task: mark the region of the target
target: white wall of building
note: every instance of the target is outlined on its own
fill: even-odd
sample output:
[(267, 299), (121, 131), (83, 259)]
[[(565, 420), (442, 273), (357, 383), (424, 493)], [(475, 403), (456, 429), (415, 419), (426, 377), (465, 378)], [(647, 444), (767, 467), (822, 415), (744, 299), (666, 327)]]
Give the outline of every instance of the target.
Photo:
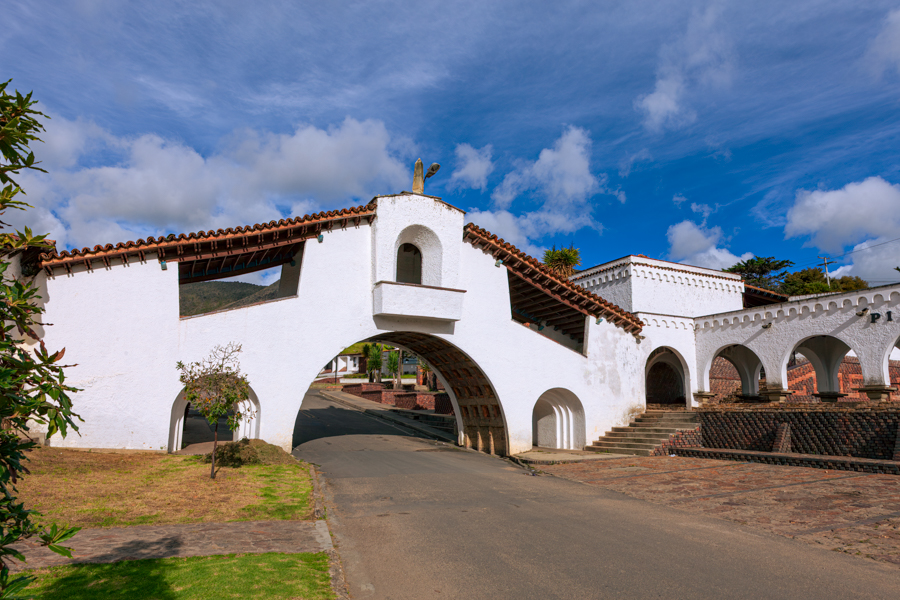
[(742, 295), (744, 288), (740, 276), (719, 271), (656, 260), (644, 257), (629, 256), (583, 271), (570, 279), (576, 283), (631, 312), (645, 312), (686, 317), (694, 317), (739, 309), (743, 307)]

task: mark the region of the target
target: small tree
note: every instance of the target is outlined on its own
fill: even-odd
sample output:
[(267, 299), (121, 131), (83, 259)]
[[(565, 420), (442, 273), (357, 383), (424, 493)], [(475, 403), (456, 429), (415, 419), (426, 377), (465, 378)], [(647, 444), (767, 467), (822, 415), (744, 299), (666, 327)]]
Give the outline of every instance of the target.
[(383, 351), (383, 347), (378, 344), (374, 344), (368, 347), (367, 365), (371, 370), (375, 376), (375, 381), (379, 383), (381, 382), (381, 373), (383, 361), (382, 357)]
[(393, 377), (393, 389), (399, 389), (402, 387), (398, 379), (398, 372), (400, 368), (400, 353), (393, 351), (388, 353), (387, 369), (389, 374)]
[(371, 344), (365, 343), (362, 347), (362, 355), (365, 362), (366, 368), (366, 375), (367, 373), (369, 383), (372, 383), (373, 379), (373, 375), (371, 367), (369, 363), (369, 359)]
[[(24, 464), (27, 452), (38, 446), (29, 436), (29, 427), (35, 423), (46, 426), (48, 437), (58, 432), (64, 437), (70, 428), (77, 431), (70, 395), (78, 390), (66, 384), (62, 361), (65, 349), (50, 353), (35, 330), (44, 309), (38, 304), (37, 288), (32, 279), (36, 272), (32, 265), (22, 264), (22, 275), (14, 278), (9, 274), (11, 258), (31, 247), (50, 248), (43, 235), (35, 236), (27, 226), (24, 231), (0, 232), (0, 367), (0, 598), (12, 599), (35, 579), (30, 576), (20, 576), (10, 579), (10, 559), (25, 561), (25, 556), (11, 545), (36, 535), (51, 551), (71, 557), (71, 550), (59, 545), (76, 534), (79, 528), (39, 527), (31, 520), (40, 514), (27, 508), (15, 497), (16, 485), (21, 477), (29, 473)], [(29, 205), (15, 198), (22, 190), (11, 177), (24, 169), (40, 170), (28, 145), (44, 128), (36, 118), (46, 116), (32, 108), (37, 102), (16, 92), (14, 96), (6, 92), (7, 82), (0, 84), (0, 190), (0, 216), (8, 209), (25, 210)], [(30, 348), (25, 343), (39, 342), (38, 348)], [(6, 223), (0, 222), (0, 228), (7, 227)]]
[(567, 278), (575, 273), (575, 268), (581, 265), (580, 250), (571, 246), (568, 248), (563, 247), (557, 250), (555, 244), (551, 249), (544, 251), (543, 264), (560, 277)]
[(216, 346), (206, 359), (186, 365), (180, 361), (176, 365), (181, 374), (180, 381), (185, 387), (185, 397), (208, 421), (214, 428), (214, 441), (211, 459), (211, 479), (215, 479), (215, 466), (218, 437), (218, 422), (221, 417), (228, 415), (227, 425), (230, 432), (236, 431), (242, 419), (254, 418), (251, 410), (243, 411), (243, 405), (249, 398), (250, 387), (245, 374), (240, 374), (240, 367), (237, 356), (241, 351), (241, 345), (232, 342), (224, 346)]
[(789, 260), (779, 260), (772, 257), (753, 257), (722, 270), (731, 273), (739, 274), (747, 284), (761, 288), (776, 291), (780, 286), (783, 279), (789, 273), (785, 270), (795, 264)]

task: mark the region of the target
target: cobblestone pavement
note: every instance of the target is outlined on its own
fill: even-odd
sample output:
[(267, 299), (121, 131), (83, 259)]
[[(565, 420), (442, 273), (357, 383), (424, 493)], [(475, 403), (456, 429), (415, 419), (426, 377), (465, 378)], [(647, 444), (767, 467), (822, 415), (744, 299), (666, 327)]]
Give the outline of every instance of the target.
[(267, 521), (146, 526), (81, 530), (65, 544), (73, 549), (73, 559), (68, 559), (52, 552), (31, 541), (15, 545), (27, 556), (27, 563), (17, 565), (13, 570), (30, 569), (76, 563), (110, 563), (124, 560), (273, 552), (297, 553), (329, 551), (333, 549), (329, 532), (325, 520), (313, 521)]
[(542, 472), (619, 492), (655, 503), (726, 519), (849, 554), (859, 555), (900, 566), (900, 480), (899, 476), (677, 457), (627, 457), (629, 458), (535, 467)]

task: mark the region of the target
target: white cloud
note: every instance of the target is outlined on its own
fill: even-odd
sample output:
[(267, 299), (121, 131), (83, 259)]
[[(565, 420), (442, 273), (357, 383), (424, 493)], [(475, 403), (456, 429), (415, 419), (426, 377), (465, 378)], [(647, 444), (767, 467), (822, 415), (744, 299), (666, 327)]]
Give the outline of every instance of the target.
[(703, 222), (704, 226), (709, 216), (717, 210), (706, 204), (691, 203), (690, 207), (693, 212), (702, 216)]
[(687, 199), (684, 195), (675, 193), (677, 194), (673, 195), (672, 202), (678, 207), (680, 207), (682, 203), (684, 203)]
[(496, 207), (507, 210), (517, 196), (528, 190), (537, 190), (544, 199), (545, 203), (566, 204), (580, 204), (599, 191), (601, 187), (599, 180), (590, 170), (590, 159), (591, 141), (585, 129), (569, 127), (555, 143), (553, 148), (545, 148), (540, 152), (538, 160), (534, 162), (522, 161), (513, 172), (508, 174), (492, 195)]
[(708, 228), (688, 220), (669, 226), (667, 236), (670, 246), (669, 254), (671, 259), (684, 264), (715, 269), (721, 269), (729, 267), (741, 261), (751, 258), (753, 254), (749, 252), (738, 256), (723, 247), (719, 246), (723, 239), (723, 232), (719, 226)]
[[(627, 200), (624, 190), (608, 188), (608, 177), (604, 174), (594, 175), (590, 169), (591, 140), (585, 130), (569, 126), (551, 148), (542, 149), (536, 162), (520, 161), (512, 172), (508, 173), (492, 195), (494, 206), (492, 210), (476, 210), (468, 213), (473, 222), (498, 235), (530, 254), (538, 256), (543, 250), (536, 240), (557, 234), (570, 234), (587, 226), (601, 232), (602, 226), (593, 219), (590, 198), (599, 193), (615, 196), (620, 203)], [(531, 191), (539, 206), (521, 214), (511, 213), (510, 208), (517, 197)]]
[(883, 73), (887, 68), (893, 68), (900, 72), (900, 8), (891, 12), (885, 17), (881, 30), (869, 47), (868, 58), (870, 63), (879, 74)]
[[(161, 234), (250, 224), (319, 210), (339, 201), (341, 207), (364, 202), (375, 194), (399, 191), (407, 182), (412, 169), (399, 160), (390, 134), (380, 121), (345, 119), (340, 125), (323, 130), (312, 126), (300, 126), (291, 134), (275, 134), (246, 130), (233, 133), (223, 151), (204, 158), (193, 148), (150, 134), (132, 138), (115, 137), (93, 124), (54, 117), (48, 124), (43, 144), (34, 144), (35, 155), (44, 159), (49, 174), (26, 173), (21, 182), (34, 209), (10, 221), (33, 224), (38, 231), (49, 231), (60, 248), (123, 241)], [(101, 162), (97, 157), (106, 158), (104, 166), (81, 166)]]
[(635, 165), (641, 162), (647, 162), (652, 160), (652, 156), (648, 149), (644, 148), (638, 152), (627, 156), (620, 162), (619, 169), (619, 176), (623, 178), (628, 177)]
[(900, 241), (895, 240), (900, 236), (900, 231), (892, 237), (882, 237), (873, 239), (854, 246), (850, 258), (853, 262), (830, 272), (833, 277), (840, 277), (845, 275), (858, 276), (870, 283), (871, 287), (900, 281), (900, 274), (893, 268), (900, 266)]
[(487, 145), (479, 150), (466, 143), (456, 145), (455, 151), (457, 166), (449, 181), (450, 189), (470, 188), (484, 191), (487, 186), (487, 178), (495, 168), (492, 162), (492, 145)]
[(685, 34), (675, 43), (665, 45), (661, 48), (656, 80), (653, 91), (638, 97), (634, 103), (635, 108), (644, 114), (644, 126), (651, 131), (680, 128), (696, 120), (696, 112), (689, 107), (688, 98), (695, 89), (726, 86), (730, 81), (733, 65), (731, 44), (718, 29), (719, 7), (711, 4), (705, 11), (695, 11), (690, 20)]
[(890, 237), (900, 237), (900, 185), (892, 184), (879, 177), (871, 177), (859, 182), (850, 183), (837, 190), (797, 191), (794, 205), (788, 210), (785, 231), (786, 237), (810, 236), (807, 245), (814, 246), (825, 252), (838, 253), (851, 244), (857, 244), (871, 238)]

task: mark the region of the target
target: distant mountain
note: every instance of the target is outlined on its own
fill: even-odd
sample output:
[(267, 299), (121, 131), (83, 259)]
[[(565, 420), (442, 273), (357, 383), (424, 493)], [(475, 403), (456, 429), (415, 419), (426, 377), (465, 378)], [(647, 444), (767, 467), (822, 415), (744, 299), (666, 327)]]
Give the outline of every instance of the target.
[(190, 316), (227, 308), (236, 308), (257, 302), (274, 298), (278, 292), (279, 280), (267, 287), (249, 283), (225, 281), (212, 281), (180, 285), (180, 316)]

